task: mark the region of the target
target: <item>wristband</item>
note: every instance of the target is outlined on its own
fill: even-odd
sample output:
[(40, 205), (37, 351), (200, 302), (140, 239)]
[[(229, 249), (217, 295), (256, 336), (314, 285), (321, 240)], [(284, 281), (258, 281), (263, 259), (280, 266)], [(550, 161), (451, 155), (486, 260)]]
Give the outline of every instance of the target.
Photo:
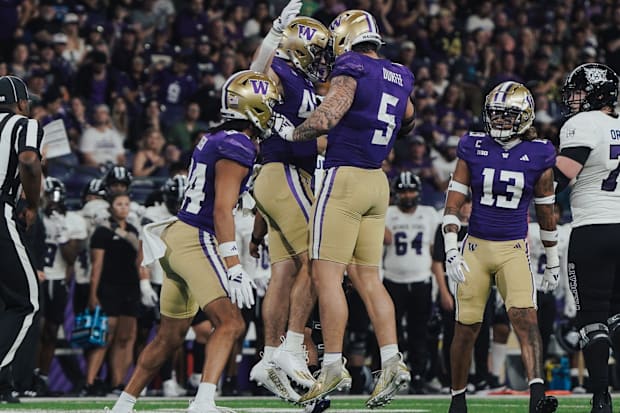
[(546, 260), (546, 267), (549, 268), (559, 267), (560, 266), (560, 262), (558, 253), (558, 249), (557, 245), (556, 245), (549, 247), (545, 247)]
[(541, 241), (553, 242), (557, 242), (558, 240), (558, 232), (557, 230), (549, 231), (541, 229), (540, 230), (540, 235)]
[(263, 244), (264, 240), (264, 238), (259, 238), (255, 237), (252, 233), (251, 238), (251, 243), (256, 244), (254, 245), (259, 245)]
[(449, 183), (448, 190), (449, 191), (459, 192), (460, 193), (466, 196), (470, 195), (469, 194), (469, 186), (453, 180), (452, 178)]
[(225, 242), (221, 244), (219, 244), (218, 249), (220, 256), (224, 258), (237, 255), (239, 254), (239, 250), (238, 249), (235, 241), (228, 241), (230, 242)]
[(551, 196), (541, 197), (535, 197), (533, 202), (537, 205), (551, 205), (555, 204), (555, 195), (549, 195)]
[(458, 241), (457, 236), (458, 236), (456, 232), (449, 232), (444, 234), (444, 251), (447, 252), (450, 250), (454, 249), (458, 250)]
[(448, 215), (444, 215), (442, 223), (442, 231), (445, 235), (446, 234), (445, 230), (446, 226), (451, 225), (453, 225), (452, 224), (457, 226), (457, 232), (459, 231), (461, 227), (461, 223), (459, 218), (455, 215), (451, 214), (446, 214)]

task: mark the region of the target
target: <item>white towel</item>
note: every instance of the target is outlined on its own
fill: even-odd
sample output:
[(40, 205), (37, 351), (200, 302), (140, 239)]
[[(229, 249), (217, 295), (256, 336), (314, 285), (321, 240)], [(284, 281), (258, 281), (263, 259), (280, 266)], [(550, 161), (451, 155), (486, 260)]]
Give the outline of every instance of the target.
[(179, 219), (175, 216), (165, 220), (151, 223), (143, 227), (142, 247), (143, 251), (143, 259), (141, 265), (146, 266), (152, 263), (165, 255), (166, 249), (166, 245), (160, 238), (162, 232), (168, 225)]

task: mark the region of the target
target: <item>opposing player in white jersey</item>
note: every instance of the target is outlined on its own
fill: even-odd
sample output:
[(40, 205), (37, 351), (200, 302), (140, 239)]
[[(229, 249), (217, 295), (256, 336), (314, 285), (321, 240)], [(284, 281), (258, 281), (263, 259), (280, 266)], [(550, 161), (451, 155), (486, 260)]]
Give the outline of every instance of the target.
[(46, 251), (44, 259), (44, 268), (45, 278), (41, 288), (43, 327), (40, 339), (40, 349), (38, 362), (39, 376), (46, 384), (49, 371), (54, 354), (58, 329), (64, 322), (66, 305), (68, 300), (69, 282), (73, 272), (72, 267), (79, 253), (83, 248), (87, 235), (86, 224), (83, 218), (78, 214), (67, 210), (65, 204), (66, 189), (64, 185), (59, 179), (52, 177), (47, 177), (44, 182), (44, 195), (45, 205), (43, 218), (46, 234)]
[(89, 242), (90, 238), (97, 226), (105, 220), (109, 214), (107, 208), (109, 204), (105, 200), (106, 194), (102, 179), (94, 178), (86, 186), (82, 192), (82, 209), (77, 212), (84, 220), (86, 226), (87, 236), (86, 242), (83, 249), (79, 253), (74, 265), (75, 283), (74, 287), (73, 304), (74, 313), (79, 314), (87, 308), (90, 291), (90, 282), (91, 266)]
[(394, 303), (396, 314), (396, 324), (399, 330), (399, 337), (404, 337), (402, 326), (403, 317), (407, 318), (407, 336), (408, 362), (412, 375), (411, 390), (416, 393), (422, 393), (424, 388), (424, 373), (429, 354), (427, 346), (427, 323), (430, 318), (432, 306), (432, 259), (431, 255), (436, 229), (441, 222), (441, 217), (433, 207), (419, 205), (422, 184), (420, 178), (410, 171), (403, 171), (394, 179), (391, 185), (396, 197), (396, 205), (389, 206), (386, 213), (385, 250), (383, 262), (384, 284)]
[[(542, 346), (543, 360), (547, 360), (549, 342), (551, 334), (553, 333), (556, 316), (556, 300), (564, 296), (565, 308), (564, 313), (571, 318), (575, 316), (574, 311), (574, 300), (570, 291), (566, 291), (566, 288), (558, 288), (553, 291), (545, 292), (542, 287), (543, 285), (543, 277), (547, 261), (544, 246), (540, 238), (540, 225), (536, 222), (530, 222), (528, 225), (528, 245), (530, 256), (530, 266), (534, 279), (537, 290), (537, 309), (538, 323), (542, 340)], [(567, 278), (566, 269), (566, 255), (568, 251), (568, 244), (570, 232), (570, 224), (561, 225), (557, 223), (558, 241), (558, 247), (560, 262), (560, 278)], [(561, 216), (559, 203), (555, 205), (556, 222), (559, 222)], [(567, 284), (564, 279), (559, 285), (566, 286)]]
[(592, 413), (612, 413), (612, 404), (608, 389), (609, 382), (607, 363), (611, 343), (618, 355), (620, 350), (620, 255), (617, 250), (620, 243), (620, 186), (618, 182), (620, 171), (620, 118), (615, 109), (618, 98), (618, 76), (612, 69), (600, 63), (588, 63), (577, 67), (568, 76), (562, 91), (564, 103), (570, 111), (571, 116), (562, 127), (560, 133), (560, 153), (557, 157), (555, 175), (559, 191), (571, 181), (572, 187), (570, 197), (573, 220), (568, 255), (568, 271), (570, 287), (576, 301), (577, 315), (576, 322), (582, 336), (581, 345), (589, 374), (590, 389), (593, 393)]

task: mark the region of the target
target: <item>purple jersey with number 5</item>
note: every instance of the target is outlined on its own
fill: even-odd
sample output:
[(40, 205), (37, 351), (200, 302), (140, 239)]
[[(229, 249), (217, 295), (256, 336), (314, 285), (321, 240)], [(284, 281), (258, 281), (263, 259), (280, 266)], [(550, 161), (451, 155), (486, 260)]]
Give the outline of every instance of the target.
[(357, 85), (353, 103), (348, 111), (335, 127), (329, 131), (325, 168), (341, 166), (351, 166), (368, 169), (375, 169), (379, 168), (391, 149), (405, 113), (406, 106), (413, 89), (414, 78), (410, 70), (403, 66), (384, 59), (375, 59), (356, 52), (347, 52), (337, 58), (331, 76), (348, 76), (356, 79)]
[(534, 194), (534, 187), (542, 173), (555, 165), (555, 149), (550, 141), (544, 140), (523, 141), (507, 151), (490, 136), (484, 133), (471, 132), (461, 138), (457, 151), (457, 156), (468, 164), (471, 179), (470, 183), (473, 203), (468, 232), (475, 237), (492, 241), (505, 241), (526, 238), (528, 227), (527, 218), (529, 206)]
[(251, 173), (256, 156), (256, 149), (254, 144), (247, 135), (234, 131), (220, 131), (213, 134), (208, 134), (202, 137), (193, 152), (190, 166), (187, 190), (178, 217), (183, 222), (215, 235), (213, 212), (214, 212), (215, 190), (215, 175), (216, 163), (222, 159), (228, 159), (236, 162), (249, 169), (248, 173), (240, 185), (239, 194), (243, 192)]
[[(278, 75), (283, 91), (283, 103), (276, 105), (274, 111), (285, 116), (296, 126), (300, 124), (315, 110), (317, 105), (314, 85), (293, 67), (289, 66), (285, 60), (275, 57), (271, 66), (272, 70)], [(277, 162), (294, 165), (305, 170), (310, 174), (314, 173), (317, 155), (317, 146), (316, 141), (298, 142), (288, 142), (275, 136), (261, 142), (261, 155), (264, 163)]]

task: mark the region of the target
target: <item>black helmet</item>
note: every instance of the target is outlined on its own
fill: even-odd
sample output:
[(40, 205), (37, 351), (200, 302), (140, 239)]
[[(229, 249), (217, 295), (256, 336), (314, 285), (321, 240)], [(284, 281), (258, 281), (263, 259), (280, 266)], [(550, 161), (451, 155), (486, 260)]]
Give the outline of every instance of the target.
[(82, 202), (85, 203), (86, 197), (89, 195), (93, 195), (98, 196), (105, 199), (106, 193), (103, 180), (98, 178), (92, 178), (89, 182), (82, 190)]
[[(568, 117), (580, 112), (598, 110), (607, 106), (614, 107), (618, 98), (618, 90), (619, 82), (617, 74), (609, 67), (603, 64), (597, 63), (587, 63), (579, 66), (572, 71), (568, 76), (562, 89), (562, 98), (568, 112)], [(585, 97), (575, 97), (575, 92), (580, 91), (585, 92)]]
[(111, 195), (111, 186), (118, 183), (125, 184), (128, 189), (132, 182), (132, 176), (128, 169), (123, 166), (114, 166), (107, 172), (103, 179), (106, 192), (107, 192), (108, 196)]
[(161, 190), (163, 195), (163, 199), (166, 206), (171, 214), (176, 215), (177, 212), (184, 197), (188, 181), (186, 175), (176, 175), (173, 177), (168, 179), (163, 186)]
[[(396, 197), (397, 204), (404, 209), (408, 209), (417, 206), (422, 189), (421, 179), (417, 175), (410, 171), (404, 171), (392, 180), (392, 187)], [(407, 191), (413, 191), (419, 193), (414, 197), (401, 197), (399, 194)]]
[(65, 186), (62, 181), (57, 178), (49, 176), (45, 178), (44, 183), (44, 194), (46, 202), (45, 212), (49, 214), (54, 210), (59, 210), (64, 213), (66, 209), (65, 206), (66, 190)]

